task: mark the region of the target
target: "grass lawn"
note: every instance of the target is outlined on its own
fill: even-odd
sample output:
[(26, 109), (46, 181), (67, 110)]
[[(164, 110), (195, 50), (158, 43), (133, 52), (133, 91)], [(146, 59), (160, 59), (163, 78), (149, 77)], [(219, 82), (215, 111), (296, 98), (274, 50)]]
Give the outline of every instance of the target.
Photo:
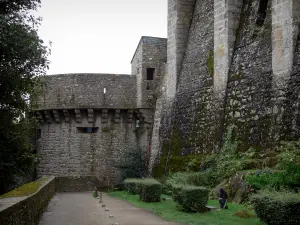
[[(231, 203), (228, 204), (229, 209), (211, 212), (201, 213), (190, 213), (182, 212), (177, 210), (175, 204), (171, 199), (157, 203), (147, 203), (140, 201), (138, 195), (129, 195), (126, 191), (108, 192), (110, 196), (125, 200), (137, 207), (149, 210), (160, 216), (168, 221), (175, 221), (187, 225), (263, 225), (257, 217), (247, 218), (240, 218), (232, 215), (235, 213), (242, 210), (246, 208), (242, 205)], [(209, 205), (218, 207), (218, 201), (214, 200), (210, 200), (208, 204)], [(254, 214), (252, 211), (249, 213)]]
[(0, 199), (5, 198), (14, 197), (18, 197), (27, 196), (32, 194), (39, 190), (40, 186), (46, 181), (48, 180), (48, 177), (43, 177), (39, 179), (30, 183), (28, 183), (13, 190), (9, 192), (2, 195), (0, 195)]

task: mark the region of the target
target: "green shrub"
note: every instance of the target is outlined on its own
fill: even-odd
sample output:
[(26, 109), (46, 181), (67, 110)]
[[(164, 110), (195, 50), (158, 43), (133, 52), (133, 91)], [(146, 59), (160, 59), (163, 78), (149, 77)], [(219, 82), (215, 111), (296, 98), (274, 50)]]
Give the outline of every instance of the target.
[(140, 199), (145, 202), (160, 202), (161, 198), (162, 191), (162, 187), (161, 183), (154, 179), (144, 179), (140, 184), (141, 191), (140, 194)]
[(283, 184), (283, 173), (281, 172), (269, 170), (264, 170), (260, 171), (257, 171), (255, 175), (251, 175), (247, 176), (246, 181), (255, 189), (261, 189), (270, 188), (274, 188), (278, 190), (281, 184)]
[(290, 165), (283, 171), (279, 171), (267, 170), (257, 171), (255, 175), (251, 175), (246, 178), (247, 181), (253, 188), (258, 189), (265, 189), (272, 188), (277, 190), (284, 189), (298, 190), (296, 189), (300, 187), (300, 166), (294, 165)]
[(211, 176), (211, 172), (190, 172), (192, 173), (184, 172), (179, 172), (171, 175), (166, 181), (166, 185), (170, 187), (170, 186), (177, 185), (181, 185), (200, 186), (211, 186), (210, 178)]
[(172, 189), (172, 195), (173, 199), (177, 204), (177, 208), (178, 208), (183, 211), (184, 210), (182, 206), (180, 205), (184, 204), (182, 202), (181, 192), (184, 186), (182, 185), (173, 185), (171, 191)]
[(194, 173), (190, 173), (187, 177), (187, 184), (194, 186), (206, 186), (204, 187), (210, 186), (209, 173), (210, 172), (198, 172)]
[(261, 192), (252, 196), (251, 200), (254, 206), (254, 209), (257, 215), (261, 220), (269, 225), (291, 225), (300, 224), (300, 195), (298, 194), (289, 192), (261, 191)]
[(178, 208), (181, 210), (189, 212), (203, 212), (206, 210), (206, 206), (208, 201), (209, 189), (205, 188), (206, 187), (186, 186), (174, 186), (174, 193), (173, 197), (175, 202), (176, 202)]
[(280, 153), (277, 157), (278, 157), (278, 164), (277, 166), (281, 169), (286, 169), (292, 166), (299, 166), (300, 168), (300, 140), (297, 141), (281, 142), (279, 149)]
[(117, 164), (116, 167), (121, 171), (123, 179), (132, 178), (141, 178), (146, 177), (149, 175), (149, 171), (145, 163), (147, 154), (146, 153), (143, 149), (137, 148), (132, 148), (123, 155), (121, 159)]
[(140, 192), (140, 186), (141, 188), (140, 183), (143, 181), (140, 179), (126, 179), (124, 182), (125, 189), (128, 193), (133, 194), (139, 194)]

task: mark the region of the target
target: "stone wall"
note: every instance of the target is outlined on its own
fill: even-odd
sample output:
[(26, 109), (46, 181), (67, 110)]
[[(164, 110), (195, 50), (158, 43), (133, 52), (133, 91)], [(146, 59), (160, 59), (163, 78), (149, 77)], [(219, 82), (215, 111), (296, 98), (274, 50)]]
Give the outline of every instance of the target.
[[(163, 38), (151, 37), (143, 36), (140, 41), (131, 63), (132, 65), (132, 74), (136, 74), (137, 80), (136, 86), (137, 90), (137, 108), (154, 108), (157, 95), (158, 89), (164, 76), (165, 70), (165, 66), (167, 59), (167, 39)], [(147, 80), (147, 68), (151, 68), (155, 69), (154, 76), (154, 80)]]
[[(86, 108), (117, 108), (121, 109), (136, 108), (136, 76), (126, 75), (102, 74), (64, 74), (62, 75), (45, 76), (45, 82), (46, 86), (44, 93), (39, 102), (39, 109), (63, 109)], [(104, 94), (104, 87), (106, 90), (106, 94)]]
[[(299, 138), (299, 40), (300, 3), (296, 0), (287, 1), (269, 0), (240, 0), (197, 0), (194, 7), (191, 0), (187, 2), (194, 11), (186, 42), (181, 43), (185, 50), (183, 55), (181, 51), (176, 52), (176, 25), (176, 17), (181, 11), (177, 4), (181, 1), (169, 0), (168, 67), (167, 78), (177, 77), (174, 105), (165, 104), (160, 122), (160, 158), (159, 166), (164, 167), (167, 160), (175, 165), (184, 164), (186, 159), (185, 155), (195, 155), (201, 159), (201, 155), (220, 150), (227, 130), (230, 125), (235, 125), (236, 133), (240, 143), (239, 150), (247, 150), (250, 146), (262, 151), (267, 149), (274, 148), (280, 140), (295, 139)], [(185, 169), (186, 164), (182, 166), (178, 169)], [(172, 82), (168, 87), (174, 86)], [(182, 57), (182, 61), (176, 59)]]
[(274, 143), (272, 132), (273, 116), (276, 112), (273, 112), (272, 94), (272, 38), (271, 40), (272, 31), (271, 4), (269, 3), (264, 10), (266, 14), (263, 18), (259, 13), (260, 1), (245, 1), (243, 5), (234, 50), (233, 58), (229, 73), (225, 112), (225, 125), (234, 124), (238, 127), (238, 134), (239, 138), (243, 144), (245, 150), (251, 146), (257, 148), (267, 148)]
[(56, 192), (77, 192), (90, 191), (94, 191), (96, 187), (109, 185), (107, 184), (99, 181), (99, 179), (95, 176), (72, 176), (68, 177), (66, 176), (62, 176), (60, 177), (56, 177), (55, 181), (56, 185)]
[(132, 75), (136, 75), (136, 85), (137, 105), (142, 105), (142, 66), (142, 41), (140, 41), (137, 48), (135, 53), (131, 62), (131, 73)]
[[(300, 31), (299, 33), (300, 27), (300, 21), (295, 25), (298, 26), (298, 33), (296, 45), (295, 56), (293, 62), (293, 68), (291, 76), (288, 82), (286, 96), (284, 104), (285, 108), (283, 118), (284, 123), (287, 125), (283, 127), (283, 133), (289, 136), (284, 138), (291, 139), (295, 139), (300, 137)], [(299, 3), (298, 9), (300, 9), (300, 5)]]
[[(173, 130), (177, 127), (179, 134), (181, 140), (175, 140), (176, 142), (180, 142), (184, 154), (193, 153), (199, 153), (209, 145), (212, 146), (212, 141), (202, 137), (209, 134), (211, 125), (207, 122), (213, 120), (211, 112), (213, 96), (213, 35), (214, 31), (213, 26), (214, 19), (213, 21), (214, 6), (213, 1), (197, 1), (195, 7), (194, 15), (193, 15), (185, 53), (181, 67), (181, 71), (178, 76), (176, 99), (173, 112), (171, 113)], [(172, 130), (163, 130), (167, 127), (166, 123), (162, 128), (161, 133), (162, 138), (161, 139), (162, 145), (168, 145), (171, 140), (168, 137)], [(181, 155), (181, 150), (176, 153)]]
[(183, 60), (191, 23), (195, 4), (195, 0), (168, 0), (168, 44), (167, 53), (168, 57), (167, 62), (167, 89), (166, 91), (167, 101), (172, 101), (175, 96), (176, 92), (178, 77), (181, 67), (182, 60)]
[[(51, 175), (61, 177), (96, 176), (100, 181), (105, 180), (111, 184), (119, 183), (121, 176), (120, 171), (118, 167), (123, 156), (129, 151), (139, 147), (146, 152), (149, 141), (149, 131), (143, 121), (143, 116), (148, 112), (139, 113), (141, 112), (130, 110), (97, 110), (95, 109), (90, 117), (88, 110), (81, 110), (80, 117), (70, 110), (68, 112), (68, 120), (62, 119), (56, 123), (53, 116), (51, 121), (45, 121), (41, 126), (41, 133), (40, 137), (37, 141), (38, 145), (38, 152), (41, 156), (41, 160), (38, 169), (38, 176)], [(94, 129), (92, 133), (87, 133), (85, 129), (89, 127)], [(136, 128), (137, 119), (139, 122), (139, 128)], [(57, 112), (62, 114), (62, 112), (55, 110)]]
[(29, 196), (25, 197), (9, 198), (0, 200), (0, 225), (32, 225), (39, 224), (39, 219), (42, 214), (48, 203), (55, 193), (55, 177), (50, 177), (48, 181), (43, 184), (37, 192)]

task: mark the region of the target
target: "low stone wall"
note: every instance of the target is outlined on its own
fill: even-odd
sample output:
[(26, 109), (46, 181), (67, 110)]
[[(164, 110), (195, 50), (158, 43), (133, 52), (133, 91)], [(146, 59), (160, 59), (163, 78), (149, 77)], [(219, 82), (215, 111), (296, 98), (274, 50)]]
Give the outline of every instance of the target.
[(40, 216), (41, 216), (45, 208), (47, 207), (48, 203), (55, 193), (55, 177), (50, 177), (39, 189), (37, 192), (29, 196), (21, 197), (10, 198), (0, 199), (0, 225), (35, 225), (39, 223)]
[(91, 191), (95, 190), (95, 187), (100, 185), (98, 178), (94, 176), (81, 176), (79, 177), (56, 177), (56, 192), (76, 192)]

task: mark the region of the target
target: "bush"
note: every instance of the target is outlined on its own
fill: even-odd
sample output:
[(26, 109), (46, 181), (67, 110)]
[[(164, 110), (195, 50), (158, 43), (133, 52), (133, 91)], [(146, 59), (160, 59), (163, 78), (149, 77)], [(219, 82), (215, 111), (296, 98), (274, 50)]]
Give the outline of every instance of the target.
[(194, 186), (203, 186), (205, 187), (210, 186), (210, 182), (209, 178), (210, 176), (209, 172), (198, 172), (194, 173), (190, 173), (187, 177), (187, 184)]
[(145, 151), (139, 148), (136, 149), (132, 148), (134, 149), (129, 149), (123, 156), (119, 163), (115, 166), (121, 171), (123, 179), (130, 178), (141, 178), (146, 177), (149, 175), (149, 171), (145, 163), (147, 159), (146, 158), (147, 155)]
[(162, 187), (161, 183), (154, 179), (145, 179), (140, 182), (141, 193), (140, 191), (140, 199), (145, 202), (159, 202), (161, 201)]
[(300, 195), (295, 193), (287, 192), (263, 191), (259, 193), (252, 196), (251, 200), (254, 206), (254, 209), (257, 215), (261, 220), (269, 225), (291, 225), (300, 224)]
[(181, 192), (184, 186), (182, 185), (173, 185), (171, 189), (172, 191), (172, 195), (173, 199), (177, 204), (177, 208), (178, 208), (183, 211), (184, 210), (182, 206), (180, 205), (184, 204), (182, 202)]
[(255, 189), (275, 188), (276, 189), (278, 190), (281, 184), (283, 184), (283, 182), (284, 176), (282, 172), (275, 171), (269, 170), (263, 170), (261, 171), (257, 171), (255, 175), (248, 175), (246, 179), (249, 184)]
[(201, 186), (210, 186), (210, 172), (194, 172), (190, 173), (184, 172), (173, 173), (167, 180), (166, 183), (167, 186), (180, 185)]
[(206, 206), (208, 201), (209, 189), (205, 188), (206, 187), (186, 186), (174, 186), (174, 190), (173, 188), (174, 193), (173, 197), (175, 202), (177, 203), (177, 206), (180, 210), (190, 212), (203, 212), (206, 210)]
[(133, 194), (139, 194), (141, 189), (141, 185), (142, 179), (126, 179), (124, 182), (125, 189), (128, 193)]
[(248, 183), (254, 188), (257, 189), (264, 189), (273, 188), (277, 190), (279, 190), (283, 188), (285, 189), (296, 190), (300, 187), (300, 166), (295, 165), (295, 166), (291, 165), (290, 166), (285, 169), (287, 170), (281, 171), (277, 171), (267, 170), (257, 171), (255, 175), (251, 175), (246, 178)]

